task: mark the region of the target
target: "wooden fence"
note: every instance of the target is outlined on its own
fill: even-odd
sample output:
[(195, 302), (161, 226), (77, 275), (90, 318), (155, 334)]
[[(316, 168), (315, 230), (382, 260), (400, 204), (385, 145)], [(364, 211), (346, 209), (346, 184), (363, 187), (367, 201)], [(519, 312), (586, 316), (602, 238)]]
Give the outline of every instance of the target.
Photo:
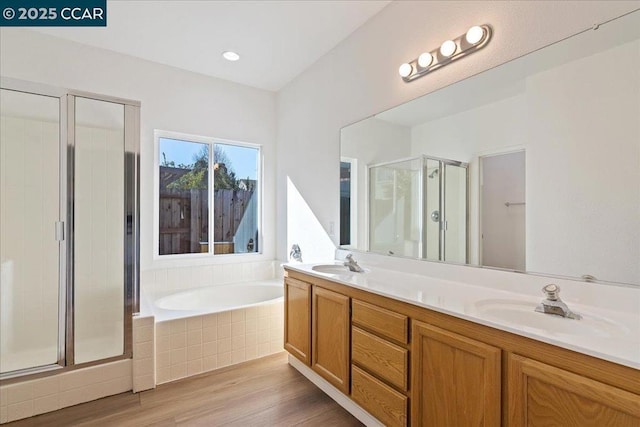
[[(204, 252), (208, 251), (209, 219), (208, 215), (209, 195), (208, 190), (170, 190), (165, 188), (160, 190), (159, 223), (159, 251), (160, 255), (171, 254)], [(214, 216), (214, 228), (213, 233), (216, 253), (233, 253), (233, 238), (239, 226), (253, 192), (244, 190), (225, 190), (214, 190), (213, 202)]]

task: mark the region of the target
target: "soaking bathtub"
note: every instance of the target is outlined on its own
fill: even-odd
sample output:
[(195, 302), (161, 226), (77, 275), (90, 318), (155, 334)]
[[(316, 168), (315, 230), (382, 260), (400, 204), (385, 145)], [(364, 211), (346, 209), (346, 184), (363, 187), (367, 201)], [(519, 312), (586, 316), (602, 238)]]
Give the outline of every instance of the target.
[(147, 302), (155, 318), (154, 338), (155, 362), (155, 384), (161, 384), (283, 351), (284, 291), (283, 280), (279, 279), (237, 283), (232, 284), (190, 289), (169, 294)]
[[(255, 305), (272, 303), (283, 300), (283, 284), (281, 280), (267, 280), (263, 281), (247, 282), (198, 288), (178, 292), (165, 296), (154, 301), (154, 313), (165, 319), (172, 318), (187, 317), (193, 315), (199, 315), (226, 311), (250, 307)], [(183, 312), (181, 313), (169, 313), (171, 312)]]

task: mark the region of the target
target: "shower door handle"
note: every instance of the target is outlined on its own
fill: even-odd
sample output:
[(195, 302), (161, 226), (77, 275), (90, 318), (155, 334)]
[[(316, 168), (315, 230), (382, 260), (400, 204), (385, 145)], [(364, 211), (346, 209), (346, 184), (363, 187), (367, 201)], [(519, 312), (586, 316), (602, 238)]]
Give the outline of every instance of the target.
[(64, 241), (65, 238), (64, 233), (64, 222), (60, 221), (56, 221), (55, 224), (55, 237), (56, 241)]

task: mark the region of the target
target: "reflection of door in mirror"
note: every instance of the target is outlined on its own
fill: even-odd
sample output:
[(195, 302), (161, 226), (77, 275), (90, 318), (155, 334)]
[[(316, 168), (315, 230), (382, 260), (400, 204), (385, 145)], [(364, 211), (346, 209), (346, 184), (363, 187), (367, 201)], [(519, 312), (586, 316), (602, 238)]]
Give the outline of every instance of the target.
[(443, 202), (444, 208), (443, 247), (443, 261), (458, 263), (467, 263), (467, 165), (457, 165), (444, 163)]
[(424, 186), (426, 190), (425, 199), (425, 250), (424, 258), (428, 260), (443, 261), (458, 263), (467, 263), (467, 257), (467, 165), (454, 161), (430, 159), (426, 157)]
[(525, 271), (525, 219), (526, 215), (525, 194), (525, 151), (507, 153), (481, 157), (481, 223), (482, 231), (481, 250), (481, 265)]

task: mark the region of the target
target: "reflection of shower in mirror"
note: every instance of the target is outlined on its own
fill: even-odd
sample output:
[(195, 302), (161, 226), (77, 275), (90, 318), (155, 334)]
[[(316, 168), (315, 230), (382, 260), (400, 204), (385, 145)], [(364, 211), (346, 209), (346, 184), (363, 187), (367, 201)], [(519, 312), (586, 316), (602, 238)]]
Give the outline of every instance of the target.
[(467, 231), (468, 203), (468, 164), (455, 160), (435, 158), (422, 155), (410, 158), (403, 158), (382, 163), (368, 165), (368, 250), (373, 252), (433, 260), (466, 263), (468, 250)]

